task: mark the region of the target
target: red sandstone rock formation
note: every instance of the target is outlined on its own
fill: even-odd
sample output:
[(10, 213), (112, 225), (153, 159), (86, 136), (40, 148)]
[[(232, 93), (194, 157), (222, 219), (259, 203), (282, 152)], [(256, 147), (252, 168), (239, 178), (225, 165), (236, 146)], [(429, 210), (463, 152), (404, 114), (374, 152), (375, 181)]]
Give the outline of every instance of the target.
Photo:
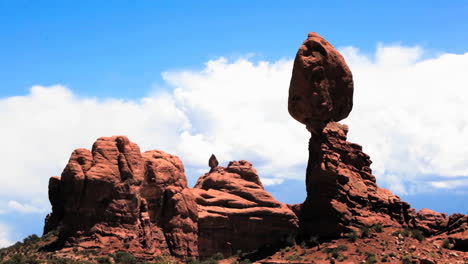
[(454, 249), (468, 251), (468, 216), (460, 214), (447, 215), (424, 209), (416, 213), (410, 206), (386, 189), (379, 188), (370, 168), (370, 158), (362, 151), (362, 147), (346, 140), (348, 127), (335, 122), (346, 117), (352, 109), (353, 84), (351, 73), (340, 54), (327, 42), (315, 33), (311, 33), (297, 53), (291, 82), (288, 108), (291, 115), (300, 122), (305, 124), (311, 133), (309, 145), (309, 158), (306, 176), (307, 198), (303, 204), (289, 206), (277, 201), (265, 190), (255, 169), (246, 161), (233, 161), (225, 168), (220, 166), (214, 154), (209, 160), (210, 172), (200, 177), (194, 189), (188, 189), (183, 165), (179, 158), (157, 150), (140, 153), (139, 147), (123, 136), (101, 138), (96, 141), (91, 151), (84, 149), (75, 150), (60, 177), (52, 177), (49, 182), (49, 198), (52, 205), (52, 213), (47, 216), (44, 233), (59, 229), (58, 248), (76, 247), (83, 249), (99, 248), (104, 254), (124, 249), (143, 258), (163, 254), (170, 254), (181, 259), (192, 256), (208, 257), (219, 252), (227, 256), (240, 250), (244, 252), (254, 251), (264, 247), (280, 245), (299, 232), (300, 238), (306, 239), (313, 235), (332, 238), (339, 237), (362, 226), (369, 226), (377, 223), (398, 228), (405, 226), (422, 230), (428, 236), (449, 240)]
[(220, 252), (226, 255), (234, 254), (239, 250), (247, 252), (268, 246), (275, 246), (285, 241), (288, 237), (296, 233), (298, 226), (298, 221), (296, 216), (286, 205), (275, 200), (269, 193), (264, 190), (256, 171), (248, 161), (233, 161), (226, 168), (216, 167), (210, 172), (200, 177), (196, 185), (192, 190), (196, 197), (199, 213), (199, 255), (205, 257)]
[(378, 187), (375, 178), (371, 173), (369, 156), (362, 152), (362, 146), (346, 141), (347, 126), (331, 121), (319, 134), (313, 134), (309, 143), (309, 159), (306, 176), (307, 199), (301, 206), (300, 218), (302, 227), (305, 234), (316, 235), (323, 237), (336, 237), (364, 225), (368, 226), (378, 223), (385, 225), (406, 225), (410, 224), (414, 212), (407, 203), (400, 200), (398, 196), (394, 195), (389, 191)]
[(300, 47), (296, 55), (289, 91), (288, 106), (289, 114), (298, 121), (306, 125), (309, 130), (320, 132), (324, 125), (330, 121), (338, 121), (347, 117), (352, 109), (353, 103), (353, 81), (351, 72), (341, 55), (332, 45), (316, 33), (310, 32), (308, 37)]
[(139, 147), (123, 136), (100, 138), (94, 143), (92, 150), (78, 149), (74, 151), (60, 178), (56, 177), (50, 178), (49, 193), (53, 211), (46, 219), (45, 232), (56, 229), (60, 231), (60, 247), (73, 246), (83, 248), (100, 248), (104, 253), (125, 249), (137, 255), (148, 255), (171, 254), (178, 257), (197, 256), (197, 208), (193, 196), (188, 188), (182, 163), (178, 157), (159, 151), (151, 151), (141, 154)]
[(405, 226), (421, 229), (427, 235), (444, 235), (449, 237), (456, 247), (466, 250), (468, 241), (468, 216), (456, 214), (449, 217), (445, 214), (438, 213), (425, 209), (415, 213), (408, 203), (401, 201), (399, 197), (387, 190), (378, 187), (370, 168), (371, 161), (359, 145), (346, 141), (348, 126), (333, 122), (347, 117), (352, 108), (353, 85), (351, 73), (341, 55), (327, 42), (315, 33), (309, 33), (308, 39), (301, 45), (295, 59), (289, 94), (288, 110), (293, 118), (306, 125), (311, 134), (309, 145), (309, 158), (306, 176), (307, 197), (304, 204), (290, 206), (300, 219), (300, 235), (304, 238), (313, 235), (324, 237), (338, 237), (347, 232), (357, 230), (359, 226), (368, 226), (379, 223), (388, 226)]

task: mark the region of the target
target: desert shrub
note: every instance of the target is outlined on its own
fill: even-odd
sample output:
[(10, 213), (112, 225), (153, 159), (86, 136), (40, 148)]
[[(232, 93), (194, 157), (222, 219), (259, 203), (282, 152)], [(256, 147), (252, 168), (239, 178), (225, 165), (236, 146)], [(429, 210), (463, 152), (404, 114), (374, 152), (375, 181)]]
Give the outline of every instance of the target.
[(411, 230), (407, 228), (404, 228), (406, 229), (394, 231), (392, 234), (393, 236), (397, 236), (401, 234), (404, 237), (409, 237), (410, 233), (411, 235)]
[(383, 227), (381, 223), (376, 223), (378, 224), (374, 224), (372, 227), (373, 230), (379, 233), (383, 232)]
[(413, 229), (415, 230), (411, 230), (412, 237), (416, 239), (421, 242), (422, 241), (426, 238), (425, 237), (422, 231), (421, 230)]
[(199, 264), (200, 262), (196, 259), (192, 257), (189, 257), (187, 260), (187, 264)]
[(366, 258), (365, 263), (368, 264), (374, 264), (378, 262), (376, 257), (373, 253), (367, 252), (366, 253)]
[(337, 261), (341, 262), (347, 259), (347, 257), (341, 254), (339, 254), (336, 259)]
[(40, 238), (35, 234), (33, 234), (23, 239), (23, 244), (28, 245), (30, 245), (39, 241), (40, 241)]
[(360, 229), (360, 236), (361, 238), (368, 237), (369, 237), (371, 233), (371, 229), (369, 227), (365, 226), (361, 226)]
[(202, 264), (218, 264), (219, 262), (219, 261), (211, 257), (211, 258), (205, 260), (200, 263)]
[(296, 253), (293, 253), (293, 254), (287, 257), (286, 256), (286, 260), (293, 261), (299, 261), (303, 259)]
[(348, 249), (346, 245), (338, 245), (336, 249), (339, 251), (347, 251)]
[[(178, 263), (174, 257), (166, 255), (160, 255), (153, 258), (153, 261), (147, 264), (176, 264)], [(188, 260), (187, 258), (187, 264), (198, 264), (202, 263), (193, 258), (189, 258)], [(137, 264), (141, 264), (140, 262)]]
[(221, 253), (219, 252), (215, 254), (211, 257), (216, 260), (220, 260), (224, 259), (224, 255)]
[(329, 254), (329, 259), (330, 257), (339, 261), (342, 261), (347, 258), (340, 253), (349, 249), (344, 245), (340, 245), (335, 248), (327, 248), (323, 251), (328, 254)]
[(108, 257), (99, 257), (96, 259), (97, 263), (102, 264), (112, 264), (111, 259)]
[(412, 257), (409, 255), (403, 255), (401, 259), (402, 264), (411, 264), (412, 262)]
[(69, 259), (61, 258), (54, 258), (47, 261), (48, 264), (69, 264), (75, 262)]
[(357, 239), (357, 235), (355, 231), (353, 231), (351, 232), (346, 235), (349, 241), (351, 242), (355, 242)]
[(3, 262), (3, 264), (23, 264), (27, 263), (25, 261), (25, 257), (23, 255), (19, 254), (17, 254), (13, 255), (9, 260)]
[(388, 254), (386, 254), (382, 257), (381, 262), (388, 262), (389, 261), (389, 257)]
[(127, 252), (125, 252), (119, 251), (121, 252), (117, 252), (114, 257), (115, 262), (121, 264), (136, 264), (136, 258), (131, 254)]
[(411, 235), (411, 230), (407, 228), (406, 228), (402, 231), (402, 235), (405, 237), (409, 237), (410, 233)]
[(444, 239), (442, 243), (442, 247), (446, 249), (449, 249), (450, 247), (450, 241), (448, 239)]

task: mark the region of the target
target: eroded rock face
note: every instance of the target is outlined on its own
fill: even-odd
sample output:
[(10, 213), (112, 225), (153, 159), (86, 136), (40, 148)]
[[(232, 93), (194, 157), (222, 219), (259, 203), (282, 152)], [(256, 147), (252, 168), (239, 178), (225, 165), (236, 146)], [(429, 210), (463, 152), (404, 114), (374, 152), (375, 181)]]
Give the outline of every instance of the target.
[(309, 130), (315, 132), (319, 133), (324, 126), (330, 121), (340, 121), (348, 116), (353, 106), (353, 81), (352, 74), (345, 61), (339, 52), (335, 50), (333, 46), (316, 33), (310, 32), (308, 37), (300, 47), (295, 58), (291, 81), (289, 89), (288, 108), (289, 112), (293, 118), (306, 125)]
[(138, 146), (123, 136), (99, 138), (94, 144), (92, 150), (78, 149), (74, 151), (60, 178), (56, 177), (51, 178), (49, 186), (49, 196), (53, 211), (46, 219), (45, 232), (56, 229), (60, 231), (60, 247), (74, 246), (84, 248), (100, 248), (104, 253), (124, 249), (136, 255), (150, 255), (171, 254), (178, 257), (197, 256), (197, 207), (193, 196), (188, 188), (182, 163), (178, 157), (159, 151), (152, 151), (141, 154)]
[(226, 167), (215, 167), (208, 173), (200, 177), (196, 185), (192, 190), (195, 195), (199, 213), (199, 255), (203, 257), (210, 256), (218, 252), (228, 255), (234, 254), (239, 250), (246, 252), (256, 250), (262, 247), (271, 246), (282, 243), (297, 232), (298, 220), (296, 216), (286, 205), (275, 200), (263, 187), (256, 171), (248, 161), (233, 161)]
[(362, 152), (362, 146), (346, 141), (347, 126), (334, 122), (329, 122), (320, 134), (313, 134), (309, 143), (309, 158), (306, 176), (307, 200), (295, 210), (299, 213), (303, 235), (318, 235), (322, 237), (337, 237), (352, 230), (357, 230), (359, 226), (368, 226), (378, 223), (385, 225), (409, 225), (414, 214), (408, 203), (401, 201), (399, 197), (386, 190), (377, 186), (375, 177), (372, 173), (370, 167), (371, 162), (369, 156)]
[(427, 235), (435, 234), (447, 228), (448, 223), (449, 219), (448, 215), (444, 213), (440, 213), (424, 208), (416, 212), (415, 219), (415, 226), (422, 231)]

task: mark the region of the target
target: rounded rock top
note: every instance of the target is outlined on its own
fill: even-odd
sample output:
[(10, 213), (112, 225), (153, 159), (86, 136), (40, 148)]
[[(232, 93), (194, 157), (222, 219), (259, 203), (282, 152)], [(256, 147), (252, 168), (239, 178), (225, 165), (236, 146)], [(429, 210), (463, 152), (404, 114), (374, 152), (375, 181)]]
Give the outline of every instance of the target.
[(289, 90), (288, 106), (288, 110), (292, 117), (306, 126), (310, 132), (319, 131), (330, 121), (339, 121), (347, 117), (352, 110), (353, 102), (353, 94), (354, 88), (352, 74), (343, 57), (331, 44), (315, 32), (310, 32), (307, 38), (299, 48), (295, 58)]

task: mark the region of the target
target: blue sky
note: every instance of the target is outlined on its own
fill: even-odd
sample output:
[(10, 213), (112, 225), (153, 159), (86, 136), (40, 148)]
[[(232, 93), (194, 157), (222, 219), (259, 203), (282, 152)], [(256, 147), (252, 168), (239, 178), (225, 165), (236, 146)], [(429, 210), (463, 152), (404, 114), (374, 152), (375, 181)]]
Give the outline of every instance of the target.
[[(305, 166), (307, 137), (301, 125), (287, 116), (287, 110), (278, 106), (286, 98), (291, 59), (309, 31), (317, 32), (342, 51), (356, 78), (355, 108), (349, 119), (342, 121), (350, 124), (350, 139), (364, 146), (374, 162), (373, 168), (379, 183), (395, 192), (418, 209), (425, 207), (438, 211), (468, 213), (467, 199), (468, 155), (460, 146), (467, 146), (467, 86), (461, 77), (467, 66), (468, 38), (468, 1), (410, 1), (329, 1), (325, 4), (318, 1), (114, 1), (0, 1), (0, 119), (5, 126), (0, 136), (9, 139), (0, 153), (7, 168), (0, 180), (5, 189), (0, 193), (0, 246), (42, 230), (43, 218), (47, 211), (47, 178), (59, 174), (72, 150), (79, 147), (89, 148), (97, 137), (125, 133), (144, 149), (157, 148), (179, 155), (187, 168), (188, 180), (193, 183), (206, 169), (202, 166), (213, 151), (224, 162), (235, 159), (246, 159), (252, 161), (273, 194), (281, 201), (295, 203), (304, 199), (303, 175)], [(391, 98), (394, 108), (375, 105)], [(430, 103), (435, 112), (417, 105)], [(236, 133), (226, 119), (237, 123)], [(242, 92), (251, 96), (248, 100), (237, 94)], [(264, 137), (274, 127), (273, 138)], [(437, 98), (439, 91), (447, 91), (445, 96)], [(271, 141), (280, 145), (273, 149)], [(111, 115), (120, 117), (109, 121)]]
[(25, 94), (32, 84), (49, 85), (59, 83), (65, 84), (80, 95), (137, 98), (145, 95), (152, 86), (161, 82), (160, 73), (169, 69), (200, 68), (207, 60), (222, 56), (237, 56), (254, 52), (260, 59), (275, 60), (279, 58), (292, 56), (307, 32), (312, 30), (320, 33), (336, 46), (355, 46), (369, 53), (373, 51), (377, 42), (421, 45), (431, 50), (460, 53), (466, 51), (468, 25), (464, 16), (468, 8), (466, 1), (451, 1), (450, 5), (439, 1), (394, 1), (383, 3), (379, 1), (332, 1), (326, 4), (314, 1), (254, 1), (111, 1), (49, 1), (0, 1), (0, 58), (0, 78), (2, 82), (1, 96)]

